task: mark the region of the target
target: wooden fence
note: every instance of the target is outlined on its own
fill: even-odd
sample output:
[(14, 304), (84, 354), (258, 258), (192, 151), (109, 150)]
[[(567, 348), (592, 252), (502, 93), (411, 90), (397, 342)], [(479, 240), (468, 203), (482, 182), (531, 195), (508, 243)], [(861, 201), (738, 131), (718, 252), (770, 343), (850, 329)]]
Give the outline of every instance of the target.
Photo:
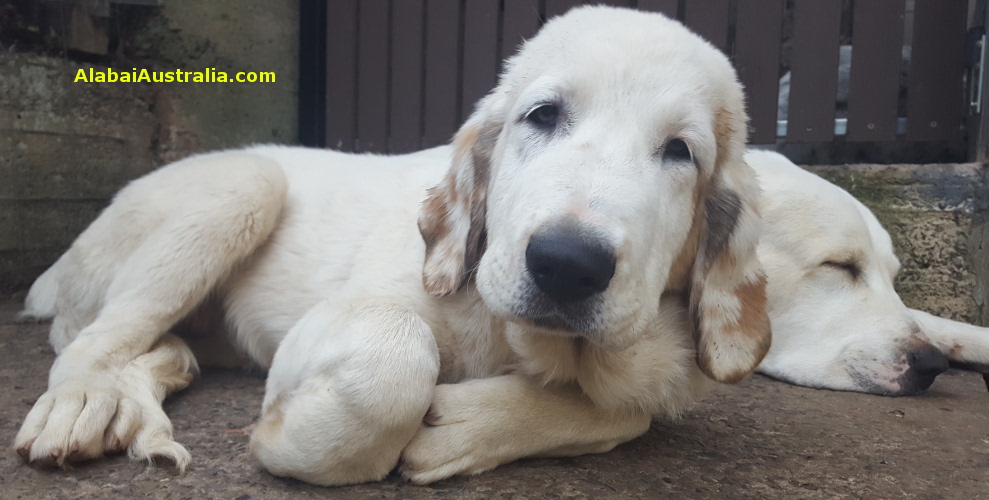
[[(912, 38), (904, 41), (906, 0), (618, 0), (584, 2), (579, 0), (333, 0), (309, 3), (303, 14), (303, 78), (300, 100), (303, 142), (347, 151), (406, 152), (447, 142), (477, 100), (494, 86), (501, 62), (548, 19), (582, 3), (603, 3), (661, 12), (676, 18), (729, 54), (746, 89), (750, 116), (750, 143), (826, 143), (836, 140), (836, 129), (844, 142), (963, 143), (966, 137), (965, 60), (968, 0), (913, 0)], [(847, 113), (836, 122), (836, 94), (839, 83), (839, 47), (848, 42), (854, 50), (847, 87)], [(780, 77), (789, 70), (789, 108), (785, 122), (778, 116)], [(910, 46), (908, 66), (903, 61), (903, 45)], [(788, 65), (781, 64), (784, 51), (788, 51)], [(902, 73), (907, 70), (909, 77), (904, 86)]]

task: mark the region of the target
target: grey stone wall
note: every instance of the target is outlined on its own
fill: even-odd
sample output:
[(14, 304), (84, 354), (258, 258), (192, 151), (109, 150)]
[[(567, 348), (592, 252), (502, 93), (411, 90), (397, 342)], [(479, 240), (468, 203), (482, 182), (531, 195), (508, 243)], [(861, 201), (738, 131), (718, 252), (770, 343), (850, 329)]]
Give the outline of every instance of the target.
[[(55, 259), (91, 221), (125, 183), (161, 165), (203, 151), (235, 147), (258, 142), (297, 143), (298, 0), (265, 1), (259, 0), (166, 0), (162, 7), (146, 9), (138, 28), (120, 41), (118, 53), (103, 57), (109, 64), (91, 64), (43, 50), (21, 53), (0, 49), (0, 293), (23, 289)], [(276, 83), (72, 83), (78, 68), (104, 70), (108, 65), (118, 71), (138, 69), (201, 71), (208, 67), (223, 71), (275, 71)]]

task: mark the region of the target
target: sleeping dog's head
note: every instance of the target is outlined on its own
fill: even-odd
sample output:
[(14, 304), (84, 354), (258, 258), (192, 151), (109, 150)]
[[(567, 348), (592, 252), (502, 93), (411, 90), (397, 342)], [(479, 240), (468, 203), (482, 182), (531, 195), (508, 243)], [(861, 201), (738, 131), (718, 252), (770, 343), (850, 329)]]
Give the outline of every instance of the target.
[(760, 206), (766, 222), (758, 251), (769, 277), (769, 311), (774, 331), (774, 346), (759, 368), (761, 372), (798, 385), (890, 395), (910, 395), (925, 391), (949, 363), (933, 344), (894, 289), (893, 279), (900, 267), (889, 236), (872, 213), (844, 190), (792, 164), (776, 153), (752, 152), (747, 157), (758, 173), (765, 193)]
[(743, 160), (746, 124), (742, 90), (727, 59), (714, 47), (662, 15), (599, 7), (578, 9), (550, 22), (509, 61), (497, 87), (484, 99), (454, 139), (454, 164), (443, 182), (432, 189), (420, 215), (420, 228), (428, 248), (423, 275), (426, 291), (435, 295), (454, 293), (476, 272), (476, 288), (494, 314), (538, 334), (577, 336), (604, 348), (622, 349), (634, 344), (657, 314), (660, 297), (665, 291), (689, 294), (699, 366), (715, 380), (736, 381), (755, 368), (769, 347), (770, 336), (765, 311), (764, 278), (755, 254), (759, 220), (754, 204), (758, 191), (753, 173)]

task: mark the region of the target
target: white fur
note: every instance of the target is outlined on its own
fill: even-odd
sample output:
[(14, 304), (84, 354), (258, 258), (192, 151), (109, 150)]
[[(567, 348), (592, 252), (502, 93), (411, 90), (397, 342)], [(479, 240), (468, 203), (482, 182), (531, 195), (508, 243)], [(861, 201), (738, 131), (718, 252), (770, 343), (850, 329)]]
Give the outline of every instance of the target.
[[(813, 387), (894, 395), (915, 394), (931, 383), (913, 379), (907, 360), (908, 353), (933, 344), (953, 362), (981, 366), (989, 366), (989, 331), (907, 308), (894, 290), (893, 280), (900, 267), (889, 236), (869, 209), (840, 188), (800, 168), (779, 154), (750, 150), (745, 159), (756, 170), (764, 195), (759, 206), (765, 223), (757, 251), (768, 275), (768, 310), (773, 326), (773, 346), (757, 371), (792, 383)], [(822, 263), (852, 260), (861, 268), (861, 275), (853, 280), (846, 271)]]
[[(450, 146), (393, 158), (271, 146), (197, 156), (165, 167), (131, 184), (31, 290), (27, 314), (55, 317), (50, 338), (58, 356), (46, 392), (26, 419), (14, 445), (27, 460), (63, 463), (125, 448), (138, 458), (168, 457), (184, 468), (190, 456), (173, 438), (159, 401), (188, 382), (196, 366), (187, 346), (168, 331), (210, 337), (225, 335), (254, 362), (269, 370), (263, 414), (252, 435), (251, 452), (270, 472), (321, 484), (343, 484), (380, 479), (403, 459), (403, 475), (418, 483), (484, 470), (521, 457), (603, 452), (646, 431), (651, 415), (676, 415), (708, 385), (695, 360), (697, 345), (707, 348), (700, 365), (713, 378), (735, 381), (752, 370), (769, 346), (760, 268), (755, 257), (757, 187), (752, 172), (742, 161), (745, 122), (741, 89), (726, 58), (706, 42), (661, 15), (606, 8), (582, 8), (553, 21), (528, 42)], [(533, 287), (523, 257), (531, 233), (565, 218), (580, 221), (617, 250), (616, 273), (583, 331), (534, 326), (526, 315)], [(553, 134), (536, 129), (523, 117), (534, 107), (549, 100), (562, 106), (561, 125)], [(703, 209), (708, 192), (726, 196), (728, 216), (705, 223)], [(690, 146), (691, 160), (666, 161), (663, 146), (676, 137)], [(465, 243), (480, 225), (486, 225), (486, 247), (477, 264)], [(735, 293), (739, 286), (747, 290), (748, 306)], [(438, 235), (427, 250), (425, 236)]]

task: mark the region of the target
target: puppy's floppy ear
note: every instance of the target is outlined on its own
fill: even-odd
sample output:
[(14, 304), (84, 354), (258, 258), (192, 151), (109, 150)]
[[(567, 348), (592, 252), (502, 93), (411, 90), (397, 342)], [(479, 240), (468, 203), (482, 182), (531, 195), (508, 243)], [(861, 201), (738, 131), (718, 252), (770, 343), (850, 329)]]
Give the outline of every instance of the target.
[(419, 213), (418, 226), (426, 247), (423, 271), (423, 284), (427, 293), (436, 296), (450, 295), (460, 289), (475, 270), (485, 247), (486, 231), (485, 227), (487, 186), (491, 161), (495, 145), (503, 127), (503, 118), (498, 114), (499, 100), (496, 94), (492, 93), (480, 102), (475, 111), (454, 137), (452, 163), (446, 175), (439, 184), (429, 189)]
[(690, 297), (690, 310), (695, 325), (694, 332), (698, 365), (707, 376), (719, 382), (735, 383), (753, 371), (765, 356), (771, 344), (770, 323), (766, 312), (765, 275), (756, 253), (761, 223), (757, 208), (760, 192), (754, 171), (744, 161), (744, 112), (732, 113), (724, 109), (716, 118), (715, 128), (718, 141), (716, 170), (705, 190), (706, 196), (700, 206), (704, 212), (700, 220), (700, 239), (692, 274)]

